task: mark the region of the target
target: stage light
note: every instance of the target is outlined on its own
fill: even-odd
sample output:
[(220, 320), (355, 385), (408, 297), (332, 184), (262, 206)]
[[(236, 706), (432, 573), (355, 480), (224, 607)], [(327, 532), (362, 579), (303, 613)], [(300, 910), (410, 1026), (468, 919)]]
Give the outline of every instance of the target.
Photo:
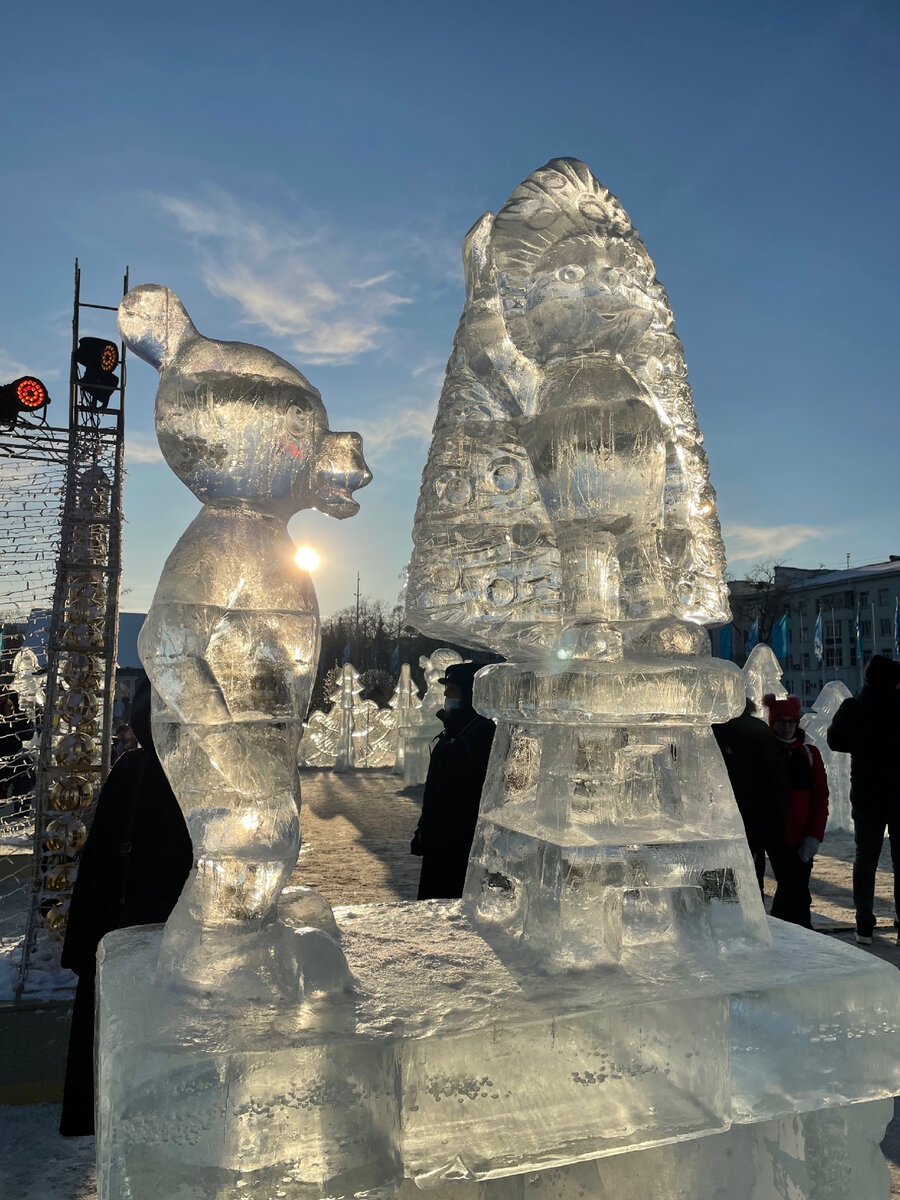
[(36, 413), (50, 403), (46, 387), (38, 378), (30, 376), (23, 376), (0, 388), (0, 423), (14, 426), (19, 415), (26, 413)]
[(83, 368), (78, 380), (79, 387), (83, 395), (87, 396), (94, 407), (107, 408), (110, 395), (118, 386), (119, 378), (113, 373), (119, 362), (119, 351), (116, 344), (106, 339), (91, 337), (80, 338), (74, 357), (75, 362)]
[(296, 563), (302, 569), (308, 571), (314, 570), (318, 567), (320, 559), (318, 553), (311, 547), (303, 546), (297, 549), (296, 558)]

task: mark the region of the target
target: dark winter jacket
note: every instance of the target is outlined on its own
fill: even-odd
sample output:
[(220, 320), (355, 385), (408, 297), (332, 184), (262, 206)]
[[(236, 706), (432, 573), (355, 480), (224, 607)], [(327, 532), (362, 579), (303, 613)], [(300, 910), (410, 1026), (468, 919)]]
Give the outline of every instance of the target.
[(900, 747), (900, 692), (895, 688), (880, 688), (865, 685), (857, 696), (846, 699), (836, 713), (825, 737), (831, 750), (851, 753), (851, 805), (854, 810), (886, 820), (900, 813), (900, 772), (897, 765), (897, 758)]
[(423, 799), (422, 812), (413, 842), (414, 851), (424, 856), (417, 899), (452, 898), (461, 896), (479, 810), (479, 805), (495, 730), (495, 724), (468, 706), (446, 714), (444, 731), (439, 735), (432, 750)]
[(789, 744), (776, 737), (776, 743), (782, 756), (783, 771), (788, 790), (788, 797), (783, 844), (787, 846), (799, 846), (805, 837), (812, 837), (821, 843), (824, 839), (828, 812), (828, 789), (826, 772), (821, 755), (816, 747), (806, 743), (804, 730), (798, 728), (794, 738)]
[(713, 732), (723, 757), (751, 850), (756, 851), (782, 844), (787, 804), (787, 789), (777, 740), (765, 722), (753, 716), (749, 705), (743, 714), (723, 724), (713, 726)]
[(149, 726), (149, 694), (145, 694), (142, 710), (132, 712), (131, 724), (143, 748), (124, 753), (114, 765), (100, 793), (92, 826), (81, 855), (66, 930), (61, 964), (79, 975), (70, 1035), (60, 1132), (67, 1136), (91, 1135), (94, 1130), (93, 1040), (94, 1036), (94, 979), (96, 952), (102, 936), (115, 929), (166, 921), (179, 896), (192, 865), (193, 851), (186, 823), (154, 749)]

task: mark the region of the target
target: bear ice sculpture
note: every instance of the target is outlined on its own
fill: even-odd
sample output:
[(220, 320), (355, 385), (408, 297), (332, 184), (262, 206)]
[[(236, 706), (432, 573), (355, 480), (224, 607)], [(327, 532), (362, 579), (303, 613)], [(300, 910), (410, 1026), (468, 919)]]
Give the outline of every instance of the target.
[[(258, 997), (296, 996), (306, 980), (296, 935), (275, 916), (278, 897), (296, 862), (300, 845), (297, 749), (319, 655), (319, 616), (311, 577), (297, 566), (285, 523), (297, 510), (313, 507), (341, 519), (359, 510), (351, 494), (371, 480), (358, 434), (331, 432), (319, 392), (291, 365), (264, 348), (209, 339), (198, 333), (177, 296), (164, 286), (142, 285), (129, 292), (119, 308), (119, 328), (127, 347), (159, 370), (155, 424), (164, 460), (204, 505), (168, 558), (139, 641), (140, 656), (153, 686), (153, 730), (158, 753), (186, 818), (195, 851), (195, 867), (167, 927), (160, 955), (160, 969), (190, 985)], [(341, 958), (323, 945), (311, 960)]]

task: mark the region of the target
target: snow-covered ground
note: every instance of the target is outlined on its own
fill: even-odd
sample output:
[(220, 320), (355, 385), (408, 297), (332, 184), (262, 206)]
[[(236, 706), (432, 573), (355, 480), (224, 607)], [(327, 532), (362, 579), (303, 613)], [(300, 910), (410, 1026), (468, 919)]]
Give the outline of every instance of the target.
[(5, 1200), (96, 1200), (95, 1141), (94, 1137), (62, 1138), (58, 1132), (61, 1105), (44, 1103), (24, 1106), (0, 1106), (0, 1196)]

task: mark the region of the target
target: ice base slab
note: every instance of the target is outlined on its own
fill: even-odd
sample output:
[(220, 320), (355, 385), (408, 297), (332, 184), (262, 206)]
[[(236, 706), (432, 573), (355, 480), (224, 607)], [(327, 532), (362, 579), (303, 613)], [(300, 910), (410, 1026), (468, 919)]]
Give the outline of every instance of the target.
[(101, 1200), (262, 1197), (289, 1200), (389, 1194), (405, 1175), (426, 1188), (455, 1180), (488, 1180), (636, 1152), (723, 1134), (735, 1123), (754, 1124), (891, 1096), (900, 1090), (897, 1047), (900, 993), (895, 969), (846, 945), (772, 921), (773, 946), (749, 944), (712, 962), (647, 949), (642, 963), (549, 974), (521, 948), (488, 945), (459, 902), (338, 908), (343, 948), (359, 987), (355, 996), (295, 1007), (229, 1003), (228, 997), (188, 998), (154, 982), (159, 929), (123, 930), (104, 938), (99, 971), (99, 1192)]

